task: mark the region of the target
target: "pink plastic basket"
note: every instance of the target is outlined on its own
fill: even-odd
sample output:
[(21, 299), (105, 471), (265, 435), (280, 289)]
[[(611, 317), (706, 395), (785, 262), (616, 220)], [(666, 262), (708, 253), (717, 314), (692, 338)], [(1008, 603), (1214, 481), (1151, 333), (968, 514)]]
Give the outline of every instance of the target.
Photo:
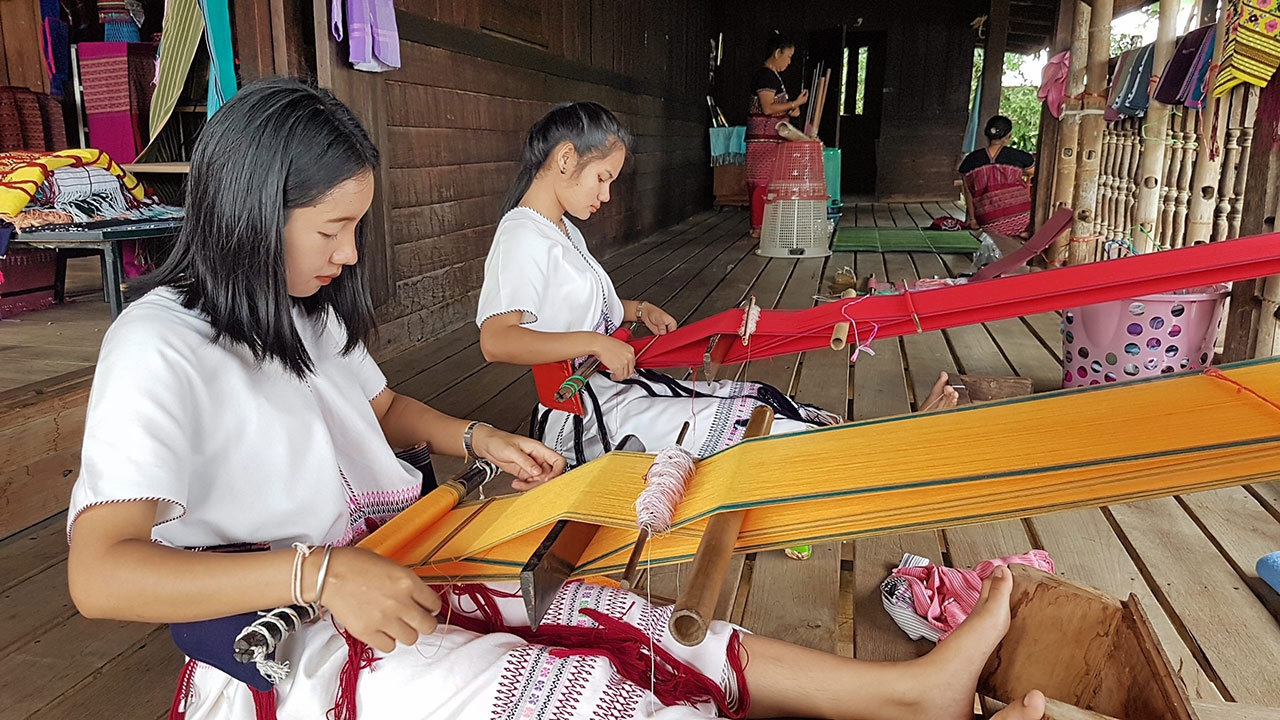
[(1071, 309), (1064, 314), (1063, 329), (1064, 388), (1117, 382), (1203, 368), (1211, 362), (1228, 287), (1219, 285), (1169, 293), (1151, 295)]

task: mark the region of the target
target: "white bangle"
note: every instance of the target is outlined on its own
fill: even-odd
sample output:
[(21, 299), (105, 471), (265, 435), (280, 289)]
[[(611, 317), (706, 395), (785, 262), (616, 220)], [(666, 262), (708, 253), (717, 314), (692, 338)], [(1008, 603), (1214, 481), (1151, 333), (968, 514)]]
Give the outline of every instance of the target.
[(322, 595), (325, 585), (327, 575), (327, 571), (333, 548), (332, 544), (326, 544), (321, 566), (320, 565), (314, 599), (312, 604), (318, 608), (321, 604)]

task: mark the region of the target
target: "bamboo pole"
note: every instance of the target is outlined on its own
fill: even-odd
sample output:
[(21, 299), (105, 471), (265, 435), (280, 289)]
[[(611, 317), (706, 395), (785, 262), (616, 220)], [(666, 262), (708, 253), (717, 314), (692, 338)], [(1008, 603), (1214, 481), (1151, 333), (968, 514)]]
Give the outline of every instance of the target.
[[(1060, 119), (1057, 152), (1057, 163), (1052, 198), (1053, 212), (1065, 207), (1072, 207), (1076, 175), (1082, 99), (1084, 88), (1087, 54), (1090, 7), (1079, 0), (1061, 0), (1074, 3), (1073, 28), (1066, 101), (1063, 115)], [(1069, 236), (1065, 234), (1051, 243), (1048, 256), (1050, 267), (1062, 266), (1066, 262)]]
[[(1059, 138), (1063, 121), (1058, 117), (1054, 117), (1047, 103), (1041, 107), (1040, 130), (1036, 152), (1037, 166), (1034, 201), (1034, 228), (1040, 228), (1057, 209), (1053, 204), (1054, 190), (1057, 177)], [(1054, 26), (1053, 40), (1050, 50), (1051, 57), (1071, 48), (1076, 0), (1057, 0), (1058, 6)]]
[[(1196, 162), (1191, 181), (1185, 240), (1186, 245), (1209, 241), (1211, 237), (1214, 211), (1217, 204), (1217, 187), (1222, 164), (1222, 150), (1226, 128), (1226, 119), (1220, 111), (1220, 107), (1227, 98), (1214, 98), (1212, 92), (1215, 73), (1211, 72), (1207, 80), (1207, 95), (1205, 105), (1200, 116)], [(1216, 44), (1211, 67), (1216, 68), (1221, 64), (1226, 24), (1219, 16), (1215, 32)]]
[(1086, 83), (1080, 128), (1080, 157), (1078, 161), (1073, 203), (1076, 213), (1068, 255), (1068, 264), (1073, 265), (1089, 262), (1096, 256), (1097, 232), (1096, 213), (1102, 132), (1105, 125), (1104, 112), (1110, 49), (1110, 28), (1113, 12), (1113, 0), (1094, 0), (1090, 17), (1088, 37), (1088, 60), (1086, 74)]
[(1167, 65), (1173, 53), (1177, 32), (1176, 23), (1179, 3), (1171, 0), (1161, 0), (1160, 5), (1157, 37), (1154, 48), (1153, 65), (1155, 69), (1150, 87), (1151, 97), (1142, 129), (1142, 152), (1139, 169), (1133, 242), (1138, 252), (1143, 253), (1156, 249), (1152, 246), (1162, 197), (1161, 172), (1165, 164), (1170, 107), (1154, 98), (1160, 74)]

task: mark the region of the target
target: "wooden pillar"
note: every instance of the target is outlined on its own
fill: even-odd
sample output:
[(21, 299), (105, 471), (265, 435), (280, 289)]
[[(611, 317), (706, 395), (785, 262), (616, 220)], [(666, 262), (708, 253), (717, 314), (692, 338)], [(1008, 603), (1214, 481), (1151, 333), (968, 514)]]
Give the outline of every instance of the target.
[[(1227, 124), (1225, 113), (1218, 112), (1229, 100), (1229, 96), (1214, 98), (1210, 86), (1200, 121), (1196, 162), (1191, 180), (1185, 240), (1185, 246), (1211, 240), (1214, 211), (1217, 205), (1217, 190), (1222, 164), (1223, 146)], [(1225, 39), (1225, 23), (1219, 18), (1216, 30), (1216, 43), (1212, 66), (1220, 66)]]
[[(1133, 243), (1140, 254), (1154, 250), (1155, 224), (1160, 211), (1162, 197), (1162, 173), (1165, 164), (1170, 110), (1169, 106), (1154, 99), (1155, 82), (1151, 86), (1152, 96), (1146, 115), (1136, 201), (1135, 231), (1133, 235)], [(1157, 38), (1155, 43), (1153, 65), (1157, 73), (1162, 72), (1172, 55), (1177, 33), (1176, 23), (1179, 3), (1174, 0), (1161, 0)]]
[(1093, 261), (1096, 257), (1097, 241), (1092, 239), (1098, 234), (1096, 214), (1103, 133), (1105, 122), (1103, 114), (1105, 106), (1110, 52), (1110, 28), (1113, 12), (1113, 0), (1094, 0), (1090, 17), (1088, 37), (1088, 59), (1086, 71), (1086, 86), (1080, 125), (1079, 154), (1073, 200), (1075, 215), (1071, 244), (1068, 249), (1068, 264), (1075, 265)]
[(984, 51), (982, 82), (982, 94), (979, 105), (979, 120), (981, 128), (993, 116), (998, 114), (1001, 98), (1004, 61), (1010, 20), (1010, 10), (1011, 0), (991, 0), (987, 23), (987, 34)]
[[(1248, 190), (1241, 199), (1240, 235), (1251, 235), (1276, 231), (1276, 218), (1280, 208), (1280, 129), (1280, 80), (1273, 79), (1261, 92), (1257, 104), (1248, 163), (1241, 166), (1240, 173), (1244, 178), (1239, 186)], [(1275, 354), (1277, 314), (1280, 309), (1280, 277), (1234, 282), (1224, 339), (1223, 361), (1230, 362)]]
[[(1073, 5), (1071, 51), (1066, 102), (1063, 116), (1060, 120), (1054, 184), (1052, 198), (1052, 208), (1054, 212), (1063, 207), (1072, 207), (1077, 167), (1078, 148), (1082, 103), (1081, 97), (1084, 89), (1087, 54), (1090, 7), (1080, 0), (1061, 0)], [(1050, 266), (1060, 266), (1066, 263), (1069, 235), (1064, 235), (1053, 242), (1048, 255)]]

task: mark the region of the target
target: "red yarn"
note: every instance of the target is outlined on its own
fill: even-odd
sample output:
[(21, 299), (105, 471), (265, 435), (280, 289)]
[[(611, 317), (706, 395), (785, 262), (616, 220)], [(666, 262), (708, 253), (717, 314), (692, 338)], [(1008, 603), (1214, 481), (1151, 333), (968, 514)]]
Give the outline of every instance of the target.
[(721, 686), (655, 643), (639, 628), (594, 609), (580, 609), (581, 613), (596, 623), (596, 627), (565, 626), (543, 623), (536, 632), (527, 626), (506, 626), (497, 607), (496, 598), (517, 596), (480, 585), (461, 585), (448, 588), (446, 592), (471, 599), (481, 617), (453, 613), (449, 618), (449, 624), (476, 633), (504, 632), (515, 635), (528, 642), (552, 648), (551, 655), (560, 658), (578, 656), (608, 658), (620, 676), (641, 688), (652, 688), (654, 695), (664, 706), (683, 705), (693, 706), (707, 702), (714, 703), (721, 717), (745, 718), (750, 704), (739, 635), (734, 631), (729, 642), (728, 660), (737, 680), (740, 696), (735, 702), (730, 700)]
[(371, 647), (350, 635), (346, 630), (338, 628), (338, 631), (347, 644), (348, 656), (340, 672), (335, 704), (325, 716), (331, 720), (357, 720), (356, 692), (360, 671), (373, 667), (377, 659)]
[[(168, 720), (185, 720), (186, 712), (186, 705), (191, 698), (197, 661), (189, 659), (185, 664), (180, 674), (174, 698), (172, 702), (168, 716)], [(255, 720), (277, 720), (276, 703), (276, 697), (274, 689), (263, 692), (249, 686), (255, 709)]]
[(274, 689), (262, 691), (249, 687), (252, 696), (255, 708), (255, 720), (277, 720), (276, 696)]
[(184, 665), (179, 677), (175, 693), (168, 716), (169, 720), (185, 720), (185, 705), (190, 698), (193, 685), (196, 660), (188, 660)]
[(1252, 395), (1266, 403), (1275, 409), (1280, 410), (1280, 404), (1273, 400), (1262, 395), (1255, 390), (1227, 376), (1215, 367), (1208, 367), (1203, 372), (1203, 374), (1212, 378), (1223, 381), (1236, 387), (1238, 392), (1246, 392)]

